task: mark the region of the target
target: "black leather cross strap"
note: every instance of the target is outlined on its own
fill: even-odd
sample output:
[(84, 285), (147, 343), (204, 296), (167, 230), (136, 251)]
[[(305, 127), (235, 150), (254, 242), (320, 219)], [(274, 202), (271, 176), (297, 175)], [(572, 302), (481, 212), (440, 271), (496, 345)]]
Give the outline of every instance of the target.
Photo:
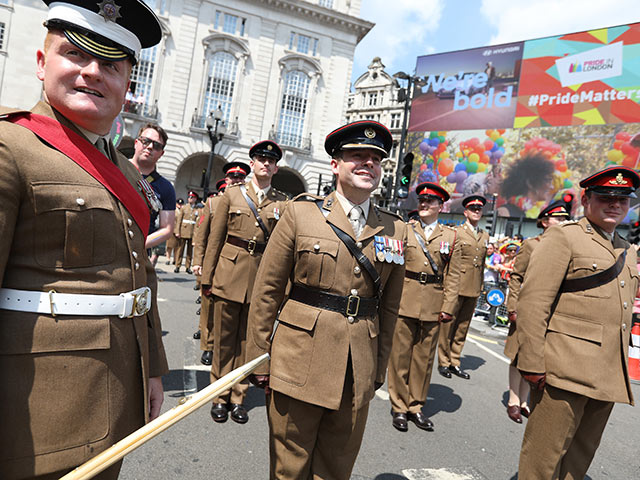
[(356, 295), (344, 296), (325, 292), (309, 288), (300, 284), (294, 284), (289, 295), (289, 299), (311, 306), (339, 313), (347, 317), (376, 316), (379, 302), (377, 297), (360, 297)]
[(412, 223), (412, 229), (417, 240), (420, 246), (428, 260), (433, 271), (435, 275), (438, 275), (439, 273), (438, 267), (427, 248), (425, 242), (416, 230), (414, 225)]
[[(346, 246), (350, 252), (356, 259), (361, 266), (366, 270), (374, 284), (378, 297), (382, 296), (381, 278), (374, 266), (362, 251), (357, 246), (355, 241), (345, 232), (333, 224), (329, 223), (329, 225), (334, 231), (339, 238)], [(316, 204), (326, 218), (326, 216), (329, 212), (323, 209), (323, 204), (324, 200), (317, 200)]]
[(561, 285), (560, 289), (560, 293), (582, 291), (592, 289), (607, 283), (618, 277), (624, 266), (627, 252), (626, 248), (616, 261), (612, 266), (607, 269), (592, 275), (584, 277), (571, 279), (565, 279)]
[(245, 199), (248, 205), (255, 217), (257, 222), (258, 222), (259, 226), (263, 232), (266, 241), (268, 241), (270, 235), (269, 231), (260, 216), (258, 212), (255, 204), (252, 199), (248, 196), (247, 191), (245, 185), (241, 185), (240, 188), (241, 192)]
[(253, 240), (246, 240), (232, 235), (228, 235), (226, 242), (233, 245), (237, 246), (246, 250), (251, 254), (258, 253), (263, 253), (266, 247), (266, 243), (261, 242), (257, 242)]
[(407, 270), (404, 277), (412, 279), (417, 280), (422, 284), (438, 284), (442, 283), (443, 279), (442, 275), (435, 275), (429, 274), (425, 272), (412, 272)]

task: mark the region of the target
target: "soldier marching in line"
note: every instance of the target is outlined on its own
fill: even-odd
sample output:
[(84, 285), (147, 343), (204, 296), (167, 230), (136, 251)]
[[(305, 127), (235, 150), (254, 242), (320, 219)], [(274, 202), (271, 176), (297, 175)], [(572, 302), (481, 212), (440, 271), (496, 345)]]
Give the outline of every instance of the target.
[(423, 414), (422, 409), (426, 402), (440, 327), (439, 319), (443, 298), (443, 280), (455, 243), (456, 231), (437, 222), (443, 205), (449, 198), (449, 193), (438, 184), (426, 182), (415, 187), (419, 205), (417, 220), (410, 220), (405, 251), (406, 272), (398, 319), (395, 330), (389, 365), (389, 392), (392, 408), (392, 426), (401, 431), (408, 431), (408, 421), (412, 421), (420, 429), (433, 431), (433, 422)]
[[(373, 121), (359, 121), (339, 128), (327, 136), (325, 145), (337, 183), (337, 191), (324, 198), (304, 195), (291, 202), (273, 233), (259, 269), (252, 297), (247, 359), (269, 351), (272, 363), (252, 377), (253, 383), (266, 388), (270, 441), (270, 479), (320, 478), (348, 479), (360, 448), (367, 418), (369, 403), (384, 381), (404, 278), (405, 223), (397, 216), (377, 209), (370, 201), (370, 194), (377, 188), (381, 174), (381, 160), (387, 157), (392, 144), (391, 133), (382, 125)], [(282, 305), (290, 279), (293, 285), (287, 299)]]
[[(216, 183), (217, 196), (210, 196), (205, 203), (205, 207), (197, 225), (194, 237), (194, 250), (193, 271), (195, 275), (201, 276), (204, 256), (208, 243), (208, 239), (211, 232), (211, 226), (216, 204), (228, 185), (244, 184), (246, 176), (250, 173), (250, 168), (247, 164), (240, 162), (231, 162), (224, 165), (223, 170), (225, 177)], [(198, 335), (193, 338), (201, 340), (200, 345), (202, 352), (201, 363), (205, 365), (211, 365), (213, 356), (213, 303), (210, 295), (201, 295), (201, 305)]]
[[(255, 144), (249, 151), (250, 161), (253, 177), (248, 184), (228, 186), (222, 196), (216, 201), (202, 267), (202, 295), (213, 295), (213, 338), (214, 342), (211, 381), (215, 381), (233, 369), (245, 363), (247, 318), (256, 274), (271, 232), (279, 219), (287, 199), (286, 195), (271, 187), (271, 181), (278, 168), (277, 163), (282, 157), (282, 151), (276, 143), (268, 140)], [(243, 404), (248, 386), (247, 381), (234, 386), (230, 392), (214, 399), (211, 412), (214, 422), (226, 422), (230, 413), (233, 421), (243, 424), (249, 420), (248, 412)]]
[(522, 480), (545, 479), (583, 479), (590, 465), (615, 402), (633, 403), (627, 367), (633, 304), (638, 287), (637, 252), (614, 231), (625, 217), (640, 183), (640, 178), (636, 172), (626, 167), (610, 167), (594, 174), (580, 182), (585, 217), (578, 221), (565, 223), (549, 228), (533, 252), (518, 299), (517, 334), (518, 341), (517, 366), (531, 386), (532, 411), (525, 430), (520, 457), (518, 477)]
[(179, 273), (182, 263), (182, 259), (186, 251), (185, 267), (186, 265), (186, 273), (191, 274), (192, 272), (191, 267), (193, 251), (193, 244), (192, 239), (195, 228), (201, 209), (195, 207), (199, 200), (199, 196), (195, 191), (190, 191), (188, 195), (188, 203), (181, 208), (176, 217), (177, 237), (179, 240), (179, 245), (176, 256), (174, 273)]
[(449, 269), (444, 281), (444, 299), (440, 316), (440, 321), (446, 323), (440, 327), (438, 353), (439, 373), (446, 378), (451, 378), (452, 373), (461, 378), (469, 379), (471, 375), (460, 369), (460, 358), (470, 324), (482, 287), (484, 264), (489, 237), (488, 233), (480, 230), (478, 226), (487, 199), (479, 195), (472, 195), (463, 199), (464, 213), (466, 221), (463, 225), (456, 228), (456, 241), (450, 262)]
[[(540, 242), (542, 234), (525, 240), (517, 254), (513, 270), (510, 276), (508, 294), (506, 303), (509, 322), (509, 330), (504, 351), (505, 355), (512, 360), (509, 369), (509, 398), (507, 402), (507, 413), (510, 419), (518, 423), (522, 423), (522, 416), (527, 417), (531, 414), (528, 403), (529, 391), (529, 383), (523, 379), (516, 367), (518, 346), (517, 331), (517, 302), (520, 289), (534, 249)], [(556, 225), (569, 220), (572, 200), (561, 199), (551, 203), (540, 212), (537, 222), (537, 226), (545, 231), (551, 226)]]
[[(184, 201), (181, 197), (176, 200), (176, 205), (174, 225), (173, 233), (172, 234), (167, 241), (166, 246), (166, 264), (169, 265), (175, 262), (176, 255), (179, 244), (179, 241), (177, 236), (178, 232), (178, 225), (177, 221), (179, 212), (184, 205)], [(173, 254), (174, 258), (172, 262), (171, 258)]]

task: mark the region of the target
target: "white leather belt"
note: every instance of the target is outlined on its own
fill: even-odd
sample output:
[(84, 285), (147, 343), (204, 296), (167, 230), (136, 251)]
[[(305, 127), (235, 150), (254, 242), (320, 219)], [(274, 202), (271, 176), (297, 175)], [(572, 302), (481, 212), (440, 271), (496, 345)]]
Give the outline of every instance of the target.
[(99, 295), (58, 293), (53, 290), (47, 292), (20, 290), (5, 288), (0, 288), (0, 309), (55, 315), (111, 316), (116, 315), (122, 318), (129, 318), (146, 314), (151, 307), (151, 291), (149, 287), (143, 287), (138, 289), (118, 295)]
[(182, 223), (192, 224), (196, 224), (196, 221), (190, 220), (183, 220)]

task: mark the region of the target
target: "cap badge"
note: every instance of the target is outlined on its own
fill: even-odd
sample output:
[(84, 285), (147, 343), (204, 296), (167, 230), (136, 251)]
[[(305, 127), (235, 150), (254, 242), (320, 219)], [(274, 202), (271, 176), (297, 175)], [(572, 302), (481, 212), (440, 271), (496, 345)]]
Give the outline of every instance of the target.
[(270, 151), (273, 150), (273, 146), (269, 144), (268, 144), (266, 148)]
[(373, 128), (367, 128), (364, 130), (364, 134), (367, 138), (371, 139), (375, 138), (376, 134)]
[(104, 17), (105, 21), (109, 21), (116, 22), (117, 19), (122, 17), (119, 12), (122, 7), (117, 5), (113, 0), (104, 0), (97, 4), (100, 9), (99, 14)]
[(622, 173), (618, 173), (615, 179), (611, 181), (612, 184), (621, 185), (627, 185), (627, 182), (625, 178), (624, 180)]

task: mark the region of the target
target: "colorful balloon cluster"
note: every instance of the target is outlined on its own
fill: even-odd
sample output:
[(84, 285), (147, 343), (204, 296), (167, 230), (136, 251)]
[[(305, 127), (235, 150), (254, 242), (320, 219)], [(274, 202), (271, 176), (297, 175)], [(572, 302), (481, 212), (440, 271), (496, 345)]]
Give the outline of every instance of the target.
[(608, 161), (606, 165), (622, 165), (631, 168), (638, 168), (638, 158), (640, 151), (631, 145), (630, 142), (632, 135), (626, 132), (620, 132), (616, 134), (612, 149), (607, 152)]
[(550, 160), (554, 164), (555, 168), (553, 180), (553, 186), (555, 191), (570, 189), (573, 187), (573, 182), (570, 180), (571, 172), (565, 160), (565, 156), (562, 152), (562, 146), (542, 137), (534, 137), (526, 142), (523, 149), (519, 153), (520, 157), (532, 152), (540, 152)]
[(427, 181), (438, 182), (438, 177), (435, 166), (439, 166), (443, 162), (449, 161), (450, 153), (446, 150), (449, 143), (446, 137), (447, 132), (442, 131), (438, 132), (430, 132), (429, 137), (424, 139), (419, 146), (420, 151), (424, 156), (426, 161), (420, 166), (419, 182)]

